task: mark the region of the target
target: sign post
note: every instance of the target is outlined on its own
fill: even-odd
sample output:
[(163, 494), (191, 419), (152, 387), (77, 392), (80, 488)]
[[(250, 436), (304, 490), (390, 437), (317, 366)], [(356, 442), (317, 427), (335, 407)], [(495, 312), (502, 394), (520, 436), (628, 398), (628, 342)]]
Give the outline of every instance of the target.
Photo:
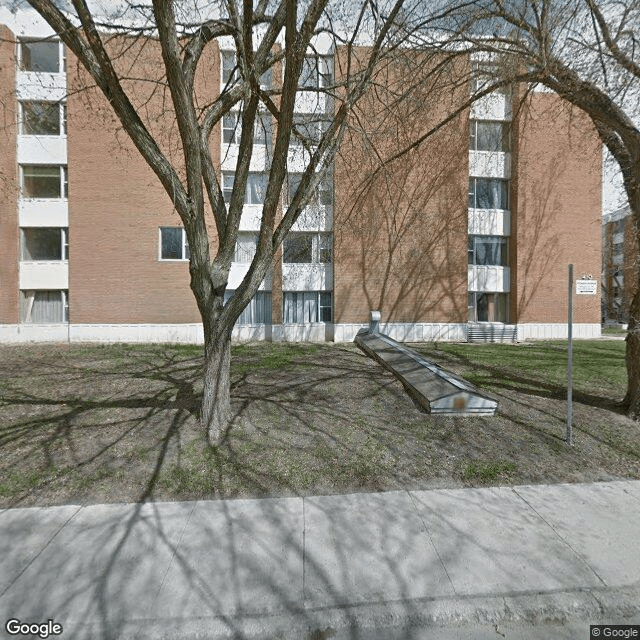
[(572, 371), (573, 361), (572, 338), (573, 295), (573, 264), (569, 264), (568, 269), (568, 357), (567, 380), (567, 415), (566, 442), (571, 446), (573, 445), (572, 428), (573, 411), (572, 404)]

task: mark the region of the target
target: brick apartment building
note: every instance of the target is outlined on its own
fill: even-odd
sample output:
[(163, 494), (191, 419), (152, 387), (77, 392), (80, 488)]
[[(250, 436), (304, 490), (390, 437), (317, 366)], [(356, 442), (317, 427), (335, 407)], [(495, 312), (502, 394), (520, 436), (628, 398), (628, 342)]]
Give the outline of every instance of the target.
[[(361, 197), (358, 187), (371, 164), (361, 137), (346, 135), (332, 171), (288, 237), (276, 263), (234, 328), (237, 339), (350, 341), (368, 321), (371, 308), (381, 310), (383, 330), (400, 340), (530, 339), (566, 336), (567, 264), (574, 263), (577, 276), (601, 272), (601, 146), (586, 116), (565, 106), (553, 92), (534, 91), (522, 102), (517, 89), (487, 96), (394, 166)], [(83, 80), (60, 44), (38, 21), (5, 19), (0, 35), (0, 87), (3, 109), (0, 218), (0, 341), (202, 341), (198, 310), (189, 287), (188, 246), (170, 198), (118, 125), (101, 95), (74, 91)], [(246, 272), (255, 247), (273, 124), (265, 115), (256, 137), (238, 243), (227, 288), (234, 290)], [(217, 127), (214, 158), (225, 195), (231, 190), (239, 136), (232, 113)], [(574, 301), (574, 336), (589, 337), (600, 335), (600, 297), (578, 295)], [(212, 47), (208, 77), (200, 79), (202, 91), (218, 92), (234, 69), (233, 51)], [(341, 50), (329, 50), (311, 60), (305, 82), (321, 88), (340, 67)], [(424, 94), (416, 127), (435, 123), (455, 97), (448, 90), (442, 95)], [(319, 96), (311, 107), (304, 95), (295, 103), (300, 123), (321, 133), (323, 123), (306, 117), (326, 97)], [(378, 125), (380, 113), (375, 97), (363, 101), (373, 136), (389, 136)], [(303, 166), (295, 138), (290, 148), (288, 188), (293, 189)], [(410, 135), (407, 114), (399, 113), (385, 126), (401, 131), (394, 140)]]
[(626, 324), (629, 319), (630, 306), (637, 286), (640, 263), (640, 257), (636, 241), (635, 224), (629, 206), (604, 214), (602, 222), (602, 323), (617, 323)]

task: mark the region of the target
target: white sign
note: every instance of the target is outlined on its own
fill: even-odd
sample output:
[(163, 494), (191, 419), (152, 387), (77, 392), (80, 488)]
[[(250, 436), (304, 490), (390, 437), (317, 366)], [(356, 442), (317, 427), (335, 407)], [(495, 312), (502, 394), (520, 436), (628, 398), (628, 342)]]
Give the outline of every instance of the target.
[(589, 295), (595, 295), (597, 292), (598, 281), (594, 279), (576, 279), (576, 294)]

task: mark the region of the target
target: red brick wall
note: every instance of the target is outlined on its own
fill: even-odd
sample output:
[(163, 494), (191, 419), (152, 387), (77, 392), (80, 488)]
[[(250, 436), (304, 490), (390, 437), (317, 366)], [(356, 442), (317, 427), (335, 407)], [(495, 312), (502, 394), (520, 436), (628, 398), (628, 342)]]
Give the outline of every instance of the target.
[(16, 152), (17, 118), (17, 105), (15, 92), (16, 80), (15, 36), (6, 26), (0, 26), (0, 202), (0, 323), (16, 324), (19, 320), (18, 260), (19, 244), (19, 231), (17, 206), (18, 190), (18, 177)]
[[(549, 323), (567, 322), (567, 266), (573, 262), (575, 278), (590, 274), (599, 279), (601, 268), (601, 145), (592, 124), (585, 114), (561, 101), (559, 97), (550, 93), (533, 93), (523, 106), (515, 126), (519, 134), (513, 160), (515, 197), (513, 203), (511, 309), (512, 320), (522, 323), (532, 322)], [(574, 295), (574, 323), (600, 323), (600, 296)]]
[[(336, 164), (334, 234), (335, 322), (340, 323), (368, 322), (370, 309), (380, 309), (383, 322), (461, 322), (466, 320), (467, 269), (466, 265), (468, 157), (468, 114), (463, 114), (416, 149), (378, 173), (371, 184), (366, 183), (379, 165), (379, 158), (387, 158), (417, 139), (445, 116), (466, 87), (452, 90), (446, 74), (440, 85), (411, 93), (401, 105), (395, 105), (392, 96), (379, 89), (368, 94), (361, 102), (358, 122), (353, 118)], [(397, 90), (414, 82), (413, 70), (400, 63), (385, 66), (376, 81)], [(336, 69), (344, 66), (345, 51), (338, 51)]]
[[(189, 284), (188, 262), (159, 262), (159, 226), (183, 226), (169, 196), (116, 119), (104, 97), (96, 90), (70, 94), (68, 102), (68, 131), (70, 226), (70, 285), (73, 323), (183, 323), (200, 322), (200, 317)], [(162, 68), (157, 45), (148, 40), (143, 46), (138, 45), (120, 60), (123, 73), (138, 77), (148, 75), (159, 83), (128, 82), (125, 86), (134, 104), (167, 155), (180, 167), (180, 146), (168, 90), (162, 83)], [(202, 94), (217, 92), (220, 80), (218, 50), (212, 46), (206, 54), (210, 59), (200, 63), (209, 71), (198, 76), (197, 85)], [(69, 87), (86, 86), (86, 74), (70, 59), (68, 66)], [(213, 131), (214, 162), (219, 163), (220, 132)], [(207, 220), (211, 236), (215, 239), (214, 219), (209, 215)], [(135, 60), (132, 70), (123, 66)]]

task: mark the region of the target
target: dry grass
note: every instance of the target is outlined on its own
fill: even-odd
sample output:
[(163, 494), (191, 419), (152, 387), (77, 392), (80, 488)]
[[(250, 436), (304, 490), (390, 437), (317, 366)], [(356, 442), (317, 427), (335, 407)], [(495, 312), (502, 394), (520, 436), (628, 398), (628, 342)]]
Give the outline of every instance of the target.
[(351, 345), (243, 345), (234, 347), (232, 373), (234, 420), (221, 446), (206, 447), (197, 420), (200, 388), (201, 348), (174, 345), (42, 346), (0, 347), (0, 506), (16, 506), (276, 495), (297, 495), (395, 489), (599, 480), (623, 477), (640, 477), (640, 441), (637, 424), (624, 417), (616, 403), (624, 393), (624, 343), (613, 341), (576, 342), (574, 448), (565, 445), (564, 372), (566, 353), (562, 343), (540, 343), (529, 345), (417, 345), (425, 354), (477, 384), (500, 400), (496, 417), (449, 417), (425, 415), (411, 402), (399, 382)]

